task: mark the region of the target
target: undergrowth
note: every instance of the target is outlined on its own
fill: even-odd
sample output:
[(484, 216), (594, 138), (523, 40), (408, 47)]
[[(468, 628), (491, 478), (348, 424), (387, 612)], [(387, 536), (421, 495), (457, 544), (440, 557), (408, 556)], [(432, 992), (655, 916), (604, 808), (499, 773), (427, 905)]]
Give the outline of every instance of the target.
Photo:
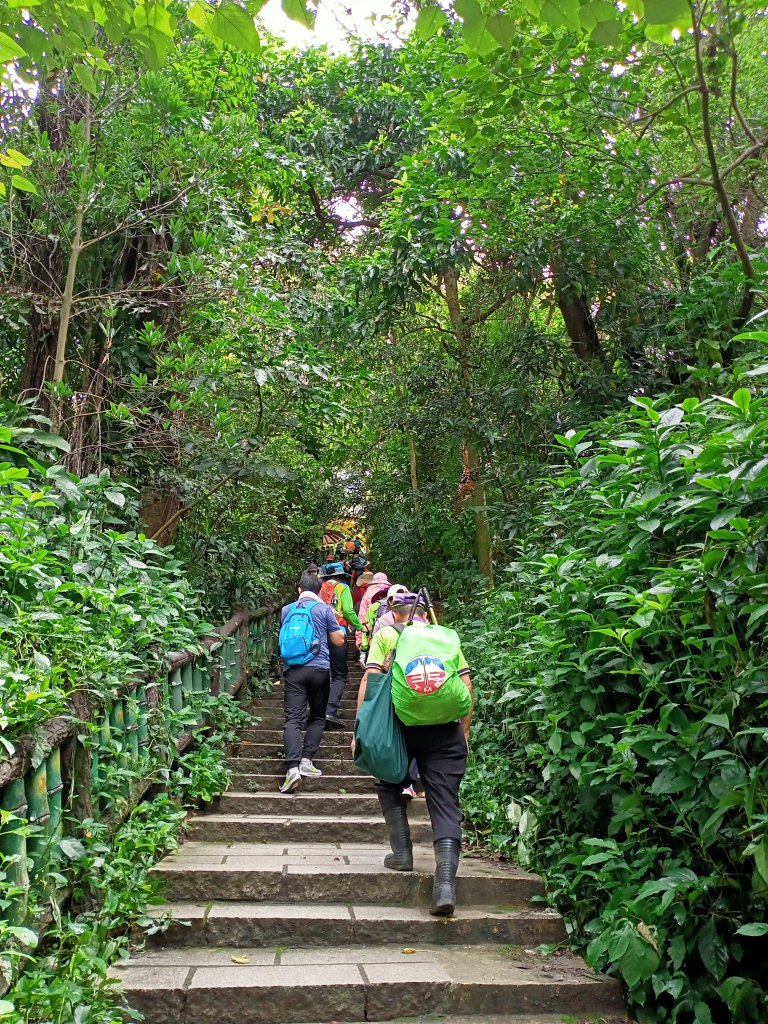
[(566, 915), (572, 940), (592, 966), (623, 978), (638, 1024), (755, 1024), (768, 1020), (768, 998), (764, 970), (768, 941), (768, 731), (766, 727), (768, 586), (768, 374), (768, 364), (720, 376), (719, 395), (631, 399), (635, 408), (586, 430), (560, 436), (561, 466), (536, 483), (536, 512), (486, 606), (458, 624), (475, 679), (479, 710), (464, 793), (464, 808), (480, 840), (545, 875), (551, 897)]

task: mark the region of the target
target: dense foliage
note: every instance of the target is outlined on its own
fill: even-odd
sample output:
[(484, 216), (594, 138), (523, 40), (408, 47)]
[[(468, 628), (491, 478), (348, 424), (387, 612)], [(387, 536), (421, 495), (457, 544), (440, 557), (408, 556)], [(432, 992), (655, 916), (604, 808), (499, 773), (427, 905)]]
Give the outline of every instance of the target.
[(586, 944), (588, 961), (624, 977), (637, 1021), (762, 1021), (768, 1008), (763, 969), (768, 929), (768, 753), (764, 720), (767, 690), (765, 618), (768, 608), (768, 553), (767, 364), (716, 380), (721, 393), (705, 398), (634, 399), (635, 411), (558, 438), (562, 464), (538, 484), (537, 511), (481, 622), (467, 627), (484, 701), (475, 762), (467, 787), (467, 809), (482, 834), (527, 864), (545, 868), (553, 898), (566, 907), (574, 938)]

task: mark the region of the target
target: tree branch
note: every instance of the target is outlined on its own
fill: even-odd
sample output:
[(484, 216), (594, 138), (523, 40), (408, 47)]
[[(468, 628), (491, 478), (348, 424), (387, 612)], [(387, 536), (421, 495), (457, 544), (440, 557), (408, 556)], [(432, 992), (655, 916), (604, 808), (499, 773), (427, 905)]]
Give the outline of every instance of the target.
[(179, 510), (164, 523), (151, 535), (150, 540), (155, 540), (178, 521), (181, 517), (203, 501), (207, 500), (211, 496), (222, 488), (231, 480), (244, 471), (242, 467), (238, 467), (220, 480), (210, 489), (201, 496)]

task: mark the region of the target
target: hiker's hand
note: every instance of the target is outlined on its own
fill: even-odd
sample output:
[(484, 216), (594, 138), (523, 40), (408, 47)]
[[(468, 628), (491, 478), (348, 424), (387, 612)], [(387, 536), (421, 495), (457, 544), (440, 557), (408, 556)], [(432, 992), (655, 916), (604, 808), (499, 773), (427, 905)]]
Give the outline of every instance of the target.
[(355, 749), (355, 738), (353, 737), (351, 741), (350, 747), (352, 756), (354, 759)]

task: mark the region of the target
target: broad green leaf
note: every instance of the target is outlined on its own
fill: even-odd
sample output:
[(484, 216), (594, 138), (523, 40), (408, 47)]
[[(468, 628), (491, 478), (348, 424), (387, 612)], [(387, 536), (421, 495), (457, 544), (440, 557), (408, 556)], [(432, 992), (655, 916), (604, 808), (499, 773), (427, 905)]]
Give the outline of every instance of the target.
[(616, 17), (617, 13), (615, 5), (609, 0), (590, 0), (590, 2), (584, 4), (580, 7), (579, 14), (582, 27), (589, 31), (593, 30), (595, 26), (602, 22), (606, 22)]
[(734, 401), (742, 412), (746, 413), (749, 409), (751, 402), (752, 396), (749, 390), (745, 388), (741, 388), (736, 391), (733, 396)]
[(690, 10), (686, 0), (644, 0), (644, 14), (647, 24), (665, 26), (675, 24), (688, 24), (690, 20)]
[(309, 29), (313, 29), (315, 22), (315, 12), (307, 8), (305, 0), (281, 0), (281, 5), (284, 12), (289, 18), (303, 25)]
[(86, 91), (93, 96), (97, 96), (98, 88), (95, 77), (91, 68), (83, 64), (76, 64), (73, 69), (74, 75)]
[(591, 33), (591, 40), (600, 45), (614, 47), (619, 44), (623, 27), (622, 23), (617, 19), (612, 19), (608, 21), (598, 23)]
[(646, 23), (645, 28), (645, 35), (648, 40), (664, 45), (668, 45), (673, 44), (676, 40), (675, 34), (681, 30), (681, 26), (676, 22), (663, 25), (651, 24)]
[(413, 32), (414, 37), (418, 39), (427, 39), (436, 35), (447, 22), (447, 15), (441, 8), (434, 5), (428, 5), (422, 7), (417, 17)]
[(236, 4), (228, 3), (216, 9), (212, 21), (211, 31), (218, 39), (236, 48), (247, 52), (256, 53), (260, 51), (260, 39), (251, 14)]
[(711, 918), (700, 931), (698, 941), (698, 948), (703, 964), (716, 981), (722, 980), (726, 970), (729, 958), (728, 950), (723, 940), (718, 933), (714, 922)]
[(0, 64), (4, 64), (10, 61), (25, 55), (24, 49), (10, 36), (0, 31)]
[(768, 923), (753, 922), (741, 926), (734, 934), (752, 937), (758, 937), (768, 935)]
[(37, 194), (37, 189), (35, 184), (27, 178), (21, 175), (15, 174), (11, 178), (11, 184), (17, 189), (29, 193)]
[(0, 1016), (6, 1016), (10, 1014), (15, 1012), (15, 1005), (7, 1000), (0, 1000)]
[(157, 0), (139, 0), (133, 11), (133, 22), (135, 27), (140, 29), (149, 28), (170, 37), (174, 36), (175, 22), (168, 10)]
[(581, 27), (580, 18), (580, 6), (578, 0), (544, 0), (541, 9), (541, 17), (544, 21), (553, 26), (577, 29)]
[(462, 20), (462, 34), (468, 46), (482, 56), (489, 54), (500, 45), (491, 33), (488, 27), (489, 18), (475, 0), (456, 0), (454, 8)]
[(518, 36), (515, 23), (511, 17), (501, 14), (496, 14), (488, 16), (487, 25), (489, 31), (501, 46), (508, 51), (512, 50), (518, 41)]

